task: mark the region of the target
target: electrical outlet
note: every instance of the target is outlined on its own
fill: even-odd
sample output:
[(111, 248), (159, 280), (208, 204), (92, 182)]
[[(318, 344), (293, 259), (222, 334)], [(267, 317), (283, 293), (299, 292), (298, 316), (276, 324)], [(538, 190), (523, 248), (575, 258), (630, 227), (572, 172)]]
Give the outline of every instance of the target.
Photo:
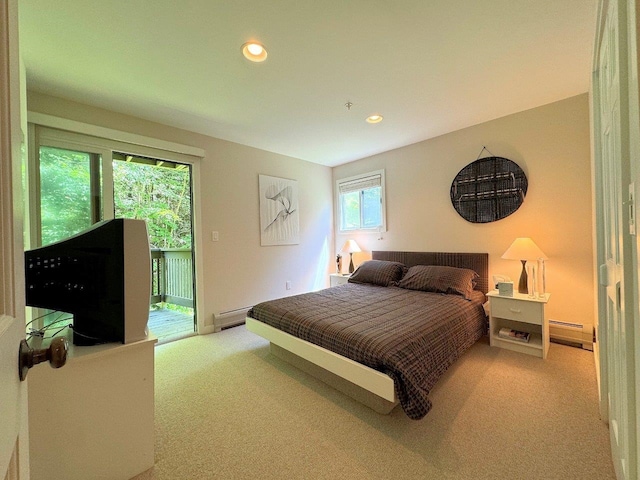
[(212, 231), (212, 241), (215, 242), (219, 241), (219, 232), (217, 231)]
[(286, 290), (291, 290), (291, 281), (286, 281)]

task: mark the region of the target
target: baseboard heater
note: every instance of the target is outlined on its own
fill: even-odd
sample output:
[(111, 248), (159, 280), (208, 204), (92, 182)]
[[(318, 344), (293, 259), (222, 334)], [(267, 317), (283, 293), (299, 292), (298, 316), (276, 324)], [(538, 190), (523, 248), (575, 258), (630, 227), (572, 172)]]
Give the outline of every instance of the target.
[(581, 324), (565, 322), (549, 319), (549, 332), (551, 340), (555, 340), (561, 343), (567, 343), (578, 346), (587, 350), (593, 351), (594, 336), (593, 327), (591, 324)]
[(246, 315), (248, 311), (252, 307), (245, 307), (218, 313), (213, 315), (214, 319), (214, 332), (220, 332), (222, 329), (239, 325), (245, 322)]

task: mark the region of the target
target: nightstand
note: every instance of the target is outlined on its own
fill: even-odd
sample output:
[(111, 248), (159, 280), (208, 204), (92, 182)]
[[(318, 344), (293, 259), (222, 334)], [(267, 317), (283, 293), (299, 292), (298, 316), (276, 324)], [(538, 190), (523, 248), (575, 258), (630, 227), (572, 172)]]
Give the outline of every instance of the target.
[(330, 287), (341, 285), (348, 283), (348, 280), (351, 275), (352, 274), (343, 274), (333, 273), (331, 274), (330, 275)]
[[(499, 296), (497, 289), (488, 293), (490, 308), (490, 325), (489, 329), (490, 345), (536, 356), (546, 359), (549, 347), (549, 326), (548, 319), (545, 314), (545, 307), (550, 297), (548, 293), (542, 298), (531, 298), (526, 294), (521, 294), (514, 292), (513, 297)], [(531, 333), (529, 342), (524, 342), (499, 336), (500, 328), (507, 328)]]

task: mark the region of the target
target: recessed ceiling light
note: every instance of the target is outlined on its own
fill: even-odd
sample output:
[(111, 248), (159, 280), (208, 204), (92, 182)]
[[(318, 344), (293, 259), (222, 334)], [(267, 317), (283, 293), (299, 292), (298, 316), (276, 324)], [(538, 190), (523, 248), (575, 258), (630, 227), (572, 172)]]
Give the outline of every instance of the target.
[(247, 42), (242, 47), (242, 52), (245, 58), (253, 62), (260, 62), (264, 61), (267, 57), (267, 52), (264, 46), (257, 42)]
[(369, 123), (373, 124), (381, 122), (383, 120), (383, 116), (378, 114), (374, 114), (366, 118), (366, 121)]

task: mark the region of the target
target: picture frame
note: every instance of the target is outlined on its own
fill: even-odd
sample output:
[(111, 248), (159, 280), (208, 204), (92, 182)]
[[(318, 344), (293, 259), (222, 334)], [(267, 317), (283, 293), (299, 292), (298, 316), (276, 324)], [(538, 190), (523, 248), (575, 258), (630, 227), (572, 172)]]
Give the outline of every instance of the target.
[(259, 174), (260, 223), (261, 237), (261, 246), (292, 245), (299, 244), (299, 208), (298, 201), (299, 197), (297, 180), (287, 179)]

